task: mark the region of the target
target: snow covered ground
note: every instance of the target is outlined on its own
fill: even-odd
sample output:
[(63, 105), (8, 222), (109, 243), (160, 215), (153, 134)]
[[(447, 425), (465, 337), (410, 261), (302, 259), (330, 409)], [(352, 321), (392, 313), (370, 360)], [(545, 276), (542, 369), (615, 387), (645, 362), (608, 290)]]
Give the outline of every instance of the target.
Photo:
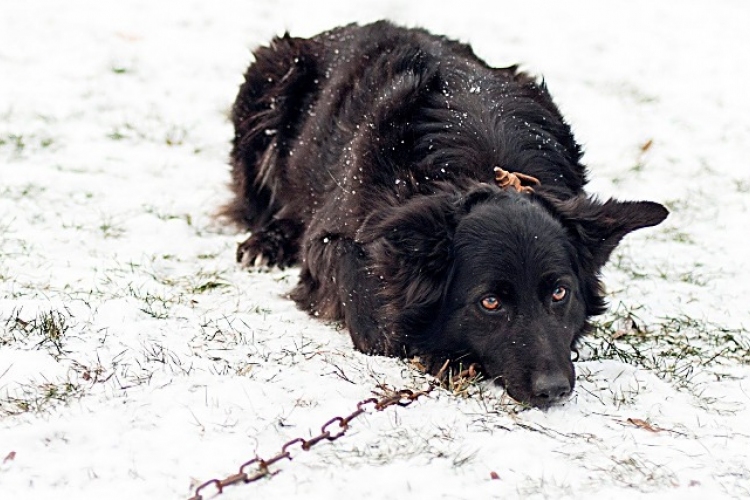
[(467, 40), (493, 65), (520, 64), (544, 77), (587, 151), (592, 192), (629, 199), (652, 199), (667, 204), (673, 213), (663, 225), (628, 236), (605, 272), (612, 307), (580, 354), (576, 394), (569, 403), (546, 411), (521, 409), (479, 384), (469, 384), (463, 394), (440, 388), (407, 408), (392, 408), (359, 416), (344, 437), (277, 464), (278, 476), (226, 489), (221, 498), (662, 498), (746, 497), (750, 495), (750, 255), (750, 95), (747, 91), (750, 3), (741, 0), (566, 2), (261, 1), (161, 1), (4, 0), (0, 6), (0, 499), (188, 498), (202, 481), (231, 474), (247, 459), (273, 456), (290, 438), (316, 436), (324, 421), (350, 412), (379, 386), (422, 388), (427, 380), (403, 361), (365, 356), (353, 350), (345, 331), (307, 317), (283, 296), (295, 283), (297, 271), (244, 272), (233, 263), (237, 234), (213, 222), (211, 214), (227, 197), (230, 127), (226, 117), (253, 47), (286, 30), (306, 36), (339, 24), (388, 18)]

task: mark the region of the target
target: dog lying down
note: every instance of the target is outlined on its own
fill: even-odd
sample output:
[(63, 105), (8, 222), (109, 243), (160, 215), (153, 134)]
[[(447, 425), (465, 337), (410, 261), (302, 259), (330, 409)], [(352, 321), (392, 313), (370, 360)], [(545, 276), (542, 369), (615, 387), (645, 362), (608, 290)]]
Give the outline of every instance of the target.
[(357, 350), (376, 355), (418, 357), (434, 374), (447, 358), (464, 366), (477, 362), (487, 377), (504, 386), (510, 396), (523, 403), (542, 407), (568, 398), (576, 381), (570, 352), (590, 327), (589, 319), (606, 309), (598, 273), (625, 234), (663, 221), (669, 212), (654, 202), (599, 201), (584, 192), (587, 170), (581, 163), (581, 150), (543, 83), (514, 67), (491, 68), (469, 46), (423, 31), (380, 22), (365, 26), (349, 25), (307, 39), (284, 36), (256, 50), (232, 110), (235, 133), (231, 155), (234, 197), (221, 214), (252, 234), (237, 250), (237, 260), (244, 266), (302, 266), (299, 282), (291, 295), (299, 307), (320, 318), (344, 321)]

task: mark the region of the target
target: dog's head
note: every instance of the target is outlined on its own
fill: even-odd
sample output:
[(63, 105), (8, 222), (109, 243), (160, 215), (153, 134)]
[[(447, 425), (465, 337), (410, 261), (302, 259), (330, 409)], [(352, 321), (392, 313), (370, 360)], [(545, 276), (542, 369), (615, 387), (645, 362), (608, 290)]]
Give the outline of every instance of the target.
[(598, 273), (624, 235), (634, 230), (658, 224), (668, 215), (665, 207), (653, 202), (604, 202), (580, 196), (563, 202), (541, 196), (506, 192), (487, 185), (465, 195), (445, 194), (417, 197), (392, 211), (374, 227), (371, 251), (375, 271), (381, 278), (386, 315), (393, 326), (394, 339), (408, 351), (439, 358), (479, 360), (487, 376), (504, 386), (513, 399), (540, 407), (568, 397), (573, 388), (575, 379), (571, 351), (579, 337), (587, 331), (589, 318), (605, 310)]

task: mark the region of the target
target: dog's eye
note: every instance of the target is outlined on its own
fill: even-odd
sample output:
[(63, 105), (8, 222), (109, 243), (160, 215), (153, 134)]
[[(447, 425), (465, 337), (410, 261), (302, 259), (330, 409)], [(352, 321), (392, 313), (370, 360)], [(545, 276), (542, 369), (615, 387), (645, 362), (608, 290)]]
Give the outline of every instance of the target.
[(501, 304), (499, 299), (493, 295), (488, 295), (481, 300), (480, 303), (483, 308), (488, 311), (495, 311), (499, 309)]
[(557, 286), (554, 290), (551, 296), (553, 302), (559, 302), (563, 300), (567, 297), (568, 291), (567, 287), (561, 286)]

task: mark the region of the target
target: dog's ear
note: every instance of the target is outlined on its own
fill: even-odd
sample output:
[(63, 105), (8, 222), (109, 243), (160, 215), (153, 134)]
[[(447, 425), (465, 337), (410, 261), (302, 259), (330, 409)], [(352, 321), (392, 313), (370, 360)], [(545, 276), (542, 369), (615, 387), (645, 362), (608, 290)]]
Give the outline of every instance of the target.
[(612, 199), (603, 203), (593, 198), (579, 196), (556, 204), (556, 208), (562, 216), (563, 223), (576, 235), (582, 245), (583, 253), (583, 264), (596, 272), (606, 263), (613, 251), (625, 235), (635, 230), (660, 224), (668, 215), (668, 210), (658, 203), (645, 201), (634, 201), (622, 202)]
[(373, 214), (362, 226), (355, 239), (368, 246), (375, 267), (384, 278), (402, 283), (404, 293), (398, 295), (409, 305), (423, 302), (425, 293), (420, 293), (420, 288), (440, 289), (453, 259), (453, 237), (459, 221), (474, 206), (498, 194), (500, 190), (494, 185), (479, 185), (465, 193), (454, 190), (428, 196), (416, 196), (405, 203)]
[(411, 334), (418, 335), (435, 319), (450, 272), (453, 259), (453, 237), (458, 220), (464, 212), (463, 200), (456, 194), (439, 194), (413, 198), (404, 204), (389, 209), (376, 220), (365, 225), (358, 235), (358, 240), (366, 245), (372, 264), (370, 271), (381, 283), (381, 293), (386, 313), (394, 324), (399, 335)]

